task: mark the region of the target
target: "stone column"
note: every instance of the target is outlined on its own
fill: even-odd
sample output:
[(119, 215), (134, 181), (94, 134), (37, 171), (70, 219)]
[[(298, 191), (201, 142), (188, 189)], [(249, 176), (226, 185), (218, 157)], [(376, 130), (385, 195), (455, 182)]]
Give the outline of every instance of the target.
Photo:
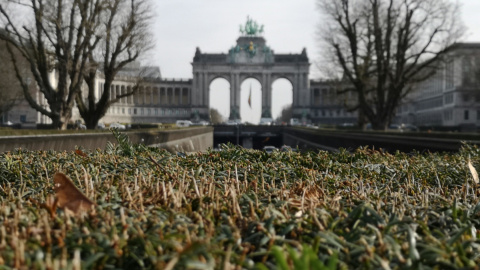
[(293, 83), (293, 98), (292, 103), (294, 107), (299, 106), (299, 95), (300, 89), (299, 85), (298, 74), (296, 73), (294, 74)]
[(313, 101), (313, 99), (308, 97), (312, 97), (312, 90), (311, 92), (309, 88), (308, 73), (306, 72), (302, 72), (301, 75), (301, 80), (300, 85), (301, 83), (302, 97), (302, 103), (301, 105), (305, 107), (309, 107), (312, 105)]
[(241, 87), (240, 74), (237, 73), (236, 76), (235, 94), (235, 101), (234, 105), (236, 110), (238, 114), (238, 119), (240, 119), (240, 112), (241, 94)]
[(230, 115), (229, 119), (231, 120), (235, 120), (240, 119), (240, 74), (236, 73), (231, 73), (231, 76), (232, 80), (230, 86)]
[(230, 89), (229, 88), (230, 94), (230, 107), (231, 107), (230, 111), (232, 111), (233, 106), (234, 107), (235, 102), (235, 98), (236, 80), (236, 74), (232, 73), (230, 73), (230, 79), (229, 83)]
[(144, 105), (146, 104), (146, 93), (145, 95), (146, 91), (146, 88), (141, 89), (143, 90), (142, 93), (142, 102), (143, 100), (142, 105)]
[(192, 85), (191, 91), (194, 92), (190, 94), (190, 105), (194, 106), (195, 104), (196, 106), (196, 93), (198, 90), (198, 72), (194, 72), (193, 74)]
[(271, 74), (269, 73), (264, 73), (262, 76), (261, 90), (262, 92), (262, 113), (261, 117), (264, 118), (271, 118), (271, 97), (272, 95), (271, 90), (272, 92), (271, 83)]
[[(161, 92), (160, 90), (161, 96), (161, 104), (163, 105), (167, 105), (168, 103), (168, 97), (167, 92), (168, 87), (165, 87), (161, 88)], [(162, 95), (162, 90), (163, 88), (163, 93)]]
[(208, 74), (206, 71), (203, 75), (203, 87), (202, 96), (201, 98), (202, 102), (201, 106), (203, 107), (207, 107), (207, 109), (209, 105), (208, 94), (209, 90), (208, 79)]

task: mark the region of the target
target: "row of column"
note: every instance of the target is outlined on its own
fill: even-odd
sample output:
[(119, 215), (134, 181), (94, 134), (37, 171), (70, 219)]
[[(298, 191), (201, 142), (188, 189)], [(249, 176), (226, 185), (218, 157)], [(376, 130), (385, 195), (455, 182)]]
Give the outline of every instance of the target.
[[(190, 92), (191, 92), (189, 88), (167, 88), (150, 87), (139, 89), (135, 94), (120, 99), (118, 104), (139, 105), (190, 105)], [(132, 91), (131, 86), (117, 85), (112, 85), (110, 91), (110, 99), (114, 99), (118, 96), (123, 95), (127, 93)], [(103, 94), (104, 85), (102, 82), (100, 88)], [(99, 100), (99, 94), (96, 99)]]

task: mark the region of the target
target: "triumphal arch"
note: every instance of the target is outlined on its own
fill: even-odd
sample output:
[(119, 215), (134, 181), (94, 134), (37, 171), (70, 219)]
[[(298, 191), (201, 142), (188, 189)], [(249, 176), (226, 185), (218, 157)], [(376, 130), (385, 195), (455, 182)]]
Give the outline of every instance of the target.
[[(241, 85), (244, 80), (251, 78), (256, 79), (261, 84), (262, 96), (262, 117), (271, 117), (272, 83), (276, 80), (282, 78), (287, 79), (292, 85), (293, 90), (292, 107), (294, 116), (301, 117), (309, 113), (310, 100), (309, 79), (309, 60), (305, 49), (299, 54), (277, 54), (267, 45), (263, 35), (263, 26), (259, 27), (257, 23), (248, 18), (246, 24), (240, 27), (240, 36), (237, 40), (237, 44), (226, 53), (215, 54), (209, 53), (204, 53), (197, 47), (192, 63), (193, 69), (193, 75), (191, 101), (192, 113), (200, 118), (208, 119), (209, 101), (209, 88), (212, 81), (218, 78), (225, 78), (230, 83), (230, 119), (240, 119), (240, 97)], [(289, 38), (286, 33), (285, 38)]]

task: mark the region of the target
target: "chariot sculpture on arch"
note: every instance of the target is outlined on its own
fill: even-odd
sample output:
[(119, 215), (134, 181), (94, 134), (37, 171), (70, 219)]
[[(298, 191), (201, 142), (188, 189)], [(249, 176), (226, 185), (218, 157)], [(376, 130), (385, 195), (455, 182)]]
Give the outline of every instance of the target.
[(247, 21), (244, 26), (240, 25), (240, 32), (242, 35), (251, 36), (255, 36), (263, 34), (264, 30), (264, 26), (262, 25), (258, 25), (258, 23), (257, 22), (252, 20), (248, 15), (247, 17)]

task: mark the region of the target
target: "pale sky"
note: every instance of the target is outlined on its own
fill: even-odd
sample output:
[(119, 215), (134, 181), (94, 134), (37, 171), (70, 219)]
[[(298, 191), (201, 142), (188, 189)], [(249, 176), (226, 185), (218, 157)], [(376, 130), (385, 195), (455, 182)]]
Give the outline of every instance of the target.
[[(155, 6), (154, 13), (155, 19), (153, 32), (156, 43), (155, 48), (151, 51), (145, 64), (159, 66), (164, 78), (186, 79), (192, 77), (192, 60), (197, 46), (204, 53), (227, 53), (230, 48), (234, 46), (239, 35), (239, 26), (244, 25), (248, 16), (264, 27), (264, 37), (269, 47), (277, 53), (300, 53), (305, 47), (311, 63), (310, 74), (311, 79), (318, 79), (320, 75), (314, 64), (319, 60), (320, 51), (316, 36), (316, 31), (321, 19), (315, 0), (244, 0), (240, 1), (226, 0), (155, 0)], [(260, 118), (261, 96), (259, 82), (253, 81), (246, 81), (242, 87), (242, 95), (241, 113), (243, 121), (257, 122)], [(464, 41), (475, 42), (480, 42), (480, 0), (458, 0), (462, 5), (462, 19), (469, 30)], [(227, 115), (229, 110), (228, 83), (215, 80), (216, 87), (211, 86), (213, 94), (211, 100), (211, 106), (220, 110), (222, 114)], [(291, 86), (287, 83), (280, 83), (272, 96), (279, 100), (272, 100), (272, 113), (275, 118), (286, 104), (291, 103)], [(248, 98), (250, 84), (252, 88), (252, 109), (245, 103)]]

